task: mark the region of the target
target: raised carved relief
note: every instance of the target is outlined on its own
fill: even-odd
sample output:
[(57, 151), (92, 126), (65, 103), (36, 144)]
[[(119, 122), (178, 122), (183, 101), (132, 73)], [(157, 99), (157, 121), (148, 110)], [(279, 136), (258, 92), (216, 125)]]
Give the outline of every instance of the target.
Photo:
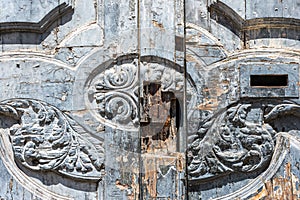
[(129, 123), (134, 125), (138, 124), (137, 115), (137, 105), (134, 99), (129, 96), (129, 95), (121, 93), (122, 92), (109, 92), (107, 93), (97, 93), (95, 96), (96, 101), (98, 105), (98, 111), (101, 117), (122, 124), (127, 124)]
[[(169, 184), (169, 177), (173, 178), (178, 177), (178, 173), (184, 173), (184, 153), (180, 154), (178, 150), (179, 142), (184, 136), (182, 127), (183, 121), (183, 113), (185, 106), (183, 103), (190, 107), (196, 107), (197, 91), (189, 77), (186, 81), (183, 67), (162, 58), (146, 56), (139, 59), (131, 59), (127, 56), (125, 59), (119, 58), (114, 62), (108, 61), (94, 70), (85, 83), (86, 87), (85, 101), (87, 108), (96, 120), (105, 125), (106, 130), (116, 130), (108, 136), (115, 140), (119, 137), (118, 132), (122, 130), (122, 141), (128, 134), (132, 139), (132, 147), (127, 147), (125, 152), (121, 150), (116, 153), (118, 161), (116, 164), (122, 164), (122, 160), (126, 158), (126, 163), (132, 162), (131, 157), (134, 145), (138, 144), (137, 149), (139, 156), (138, 168), (133, 168), (139, 170), (139, 178), (142, 182), (139, 184), (140, 190), (145, 191), (145, 198), (165, 197), (169, 196), (162, 196), (165, 192), (157, 188), (157, 185)], [(117, 179), (117, 187), (132, 187), (128, 184), (127, 175), (122, 170), (128, 171), (124, 164), (119, 171), (121, 179)], [(183, 102), (184, 98), (185, 90), (188, 95), (185, 102)], [(169, 193), (176, 196), (171, 190), (173, 190), (173, 184), (170, 184), (172, 188)], [(110, 145), (110, 147), (115, 153), (115, 147)], [(128, 143), (129, 139), (126, 139), (125, 143)], [(107, 165), (108, 169), (112, 165)], [(117, 169), (113, 168), (112, 172)]]
[(155, 83), (160, 83), (162, 87), (162, 91), (165, 92), (165, 91), (172, 92), (180, 93), (183, 92), (184, 82), (184, 78), (183, 74), (179, 72), (174, 69), (167, 67), (157, 63), (151, 63), (143, 62), (141, 66), (141, 72), (142, 80), (140, 80), (144, 82)]
[(97, 91), (107, 90), (118, 89), (123, 89), (131, 86), (137, 81), (135, 77), (137, 72), (137, 68), (136, 63), (138, 61), (134, 61), (131, 63), (119, 65), (116, 65), (100, 74), (98, 78), (98, 81), (95, 86)]
[(16, 161), (26, 167), (32, 170), (45, 171), (53, 171), (59, 174), (68, 176), (72, 178), (87, 180), (97, 180), (101, 179), (101, 171), (104, 167), (103, 163), (104, 149), (97, 144), (97, 148), (89, 141), (84, 138), (84, 131), (77, 123), (64, 113), (53, 106), (41, 101), (30, 99), (9, 99), (11, 100), (2, 101), (0, 105), (0, 110), (1, 116), (5, 118), (5, 124), (1, 124), (2, 128), (9, 129), (9, 137), (12, 145), (14, 156)]
[[(101, 122), (114, 127), (118, 127), (128, 129), (137, 129), (139, 127), (140, 121), (138, 118), (138, 105), (141, 99), (145, 99), (143, 90), (146, 85), (150, 85), (152, 83), (160, 85), (160, 89), (162, 93), (171, 92), (178, 98), (183, 96), (184, 82), (184, 77), (183, 73), (167, 65), (154, 62), (139, 62), (136, 60), (129, 61), (120, 64), (118, 63), (114, 64), (91, 80), (87, 95), (88, 103), (94, 116)], [(190, 82), (187, 82), (187, 92), (191, 98), (187, 99), (189, 106), (195, 105), (195, 101), (190, 99), (197, 98), (195, 95), (195, 89)], [(140, 73), (139, 77), (137, 73), (139, 67)], [(140, 115), (146, 114), (145, 112)]]
[(189, 175), (191, 180), (201, 180), (215, 177), (226, 173), (241, 172), (251, 172), (256, 170), (265, 168), (269, 163), (274, 151), (276, 138), (275, 137), (277, 133), (281, 132), (298, 131), (300, 128), (295, 122), (299, 120), (300, 106), (293, 102), (281, 102), (273, 100), (265, 101), (266, 100), (254, 101), (240, 102), (220, 111), (202, 123), (196, 134), (189, 136), (190, 141), (188, 151), (188, 167)]
[(91, 86), (89, 95), (91, 95), (92, 101), (93, 110), (96, 110), (95, 114), (101, 121), (109, 123), (114, 126), (122, 125), (120, 126), (130, 127), (134, 128), (138, 126), (137, 109), (138, 95), (137, 97), (138, 88), (137, 79), (138, 81), (137, 72), (137, 62), (138, 61), (134, 60), (130, 63), (126, 63), (120, 65), (116, 64), (108, 70), (104, 71), (97, 76), (94, 80)]

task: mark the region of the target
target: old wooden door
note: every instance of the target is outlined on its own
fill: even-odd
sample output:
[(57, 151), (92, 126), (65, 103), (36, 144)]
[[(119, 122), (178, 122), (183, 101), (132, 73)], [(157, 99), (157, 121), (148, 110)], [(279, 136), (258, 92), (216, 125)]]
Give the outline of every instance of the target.
[(1, 53), (0, 58), (0, 133), (0, 184), (0, 199), (212, 199), (300, 199), (299, 188), (299, 112), (299, 30), (299, 2), (295, 0), (238, 1), (232, 0), (71, 0), (29, 0), (7, 1), (2, 0), (0, 16)]

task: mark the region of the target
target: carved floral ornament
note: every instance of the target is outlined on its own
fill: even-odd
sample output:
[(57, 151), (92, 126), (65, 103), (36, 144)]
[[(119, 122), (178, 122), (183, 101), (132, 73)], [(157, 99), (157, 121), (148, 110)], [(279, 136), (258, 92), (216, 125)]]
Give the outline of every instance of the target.
[[(89, 135), (80, 125), (69, 116), (55, 107), (43, 101), (32, 99), (8, 99), (0, 103), (1, 130), (9, 139), (15, 161), (19, 164), (33, 171), (52, 171), (68, 177), (84, 180), (100, 180), (102, 177), (102, 171), (104, 168), (104, 150), (101, 144), (95, 143), (87, 139)], [(96, 109), (91, 109), (95, 116), (107, 125), (118, 126), (123, 129), (135, 129), (139, 126), (138, 115), (138, 95), (139, 89), (143, 89), (138, 84), (151, 82), (160, 83), (162, 91), (172, 92), (175, 94), (182, 94), (184, 82), (183, 74), (177, 70), (159, 63), (140, 63), (140, 78), (137, 73), (138, 60), (134, 60), (123, 64), (117, 64), (97, 75), (90, 86), (89, 90), (93, 92), (90, 104)], [(190, 94), (195, 93), (189, 81), (187, 87)], [(188, 101), (189, 105), (196, 104), (192, 98)]]
[[(150, 83), (156, 83), (160, 84), (163, 92), (172, 92), (178, 97), (183, 94), (184, 84), (184, 77), (183, 73), (165, 64), (146, 62), (140, 62), (139, 64), (137, 59), (120, 64), (115, 64), (95, 77), (92, 81), (88, 89), (87, 100), (90, 109), (95, 117), (101, 122), (113, 127), (129, 130), (136, 130), (139, 126), (138, 111), (139, 113), (139, 95), (143, 95), (143, 85)], [(191, 95), (196, 93), (195, 89), (189, 81), (187, 81), (187, 91), (192, 97), (189, 101), (189, 106), (195, 105), (195, 99), (198, 95)], [(140, 75), (138, 75), (138, 67), (139, 69)]]
[[(298, 108), (298, 104), (292, 103), (283, 104), (273, 101), (264, 101), (262, 102), (250, 101), (248, 102), (242, 102), (232, 105), (201, 122), (198, 131), (189, 136), (188, 158), (188, 172), (191, 180), (202, 180), (211, 178), (226, 173), (241, 172), (245, 173), (254, 171), (265, 168), (271, 159), (276, 145), (276, 134), (280, 131), (274, 125), (273, 121), (278, 119), (268, 116), (277, 110), (279, 105), (287, 105), (290, 107)], [(160, 83), (163, 91), (173, 92), (175, 94), (183, 93), (184, 83), (183, 74), (175, 69), (159, 63), (143, 62), (139, 63), (136, 59), (132, 61), (120, 64), (115, 64), (106, 70), (100, 73), (92, 80), (88, 90), (88, 102), (95, 117), (107, 125), (124, 129), (135, 130), (139, 125), (138, 115), (139, 101), (139, 95), (143, 94), (141, 85), (149, 83)], [(188, 101), (188, 107), (191, 112), (195, 112), (191, 108), (195, 107), (199, 95), (193, 85), (187, 80), (187, 95), (191, 97)], [(282, 111), (278, 115), (294, 115), (293, 112)], [(138, 67), (140, 67), (140, 77), (138, 74)]]
[(266, 168), (272, 157), (275, 150), (277, 135), (283, 133), (290, 133), (299, 132), (300, 127), (298, 122), (300, 114), (300, 107), (296, 102), (268, 100), (253, 101), (240, 101), (239, 103), (229, 106), (203, 122), (200, 126), (197, 133), (189, 136), (188, 159), (188, 172), (191, 180), (207, 180), (226, 173), (242, 172), (243, 173), (252, 172), (256, 170)]
[(39, 171), (53, 171), (59, 174), (68, 176), (73, 178), (85, 180), (97, 180), (101, 179), (101, 171), (104, 167), (103, 163), (104, 151), (101, 147), (97, 146), (97, 148), (83, 136), (86, 134), (78, 124), (61, 111), (54, 107), (44, 102), (31, 99), (10, 99), (0, 103), (0, 112), (3, 119), (1, 125), (3, 129), (8, 129), (10, 139), (15, 159), (16, 162), (32, 170)]
[[(271, 159), (276, 148), (276, 136), (282, 132), (297, 132), (300, 128), (300, 123), (291, 123), (299, 121), (300, 106), (296, 102), (273, 100), (242, 100), (219, 111), (202, 122), (198, 121), (200, 125), (197, 131), (189, 135), (187, 154), (187, 169), (190, 180), (208, 180), (223, 174), (237, 172), (246, 173), (266, 168)], [(101, 180), (101, 171), (104, 167), (104, 151), (101, 145), (96, 145), (85, 137), (87, 133), (72, 119), (67, 115), (53, 106), (39, 100), (27, 99), (11, 99), (0, 102), (0, 111), (1, 117), (5, 117), (1, 124), (2, 130), (7, 130), (16, 162), (32, 170), (41, 171), (51, 171), (74, 178), (85, 180)], [(87, 100), (93, 114), (99, 121), (111, 126), (129, 130), (136, 130), (140, 123), (138, 119), (139, 97), (142, 93), (143, 85), (149, 83), (160, 83), (162, 91), (171, 92), (179, 97), (184, 91), (184, 84), (186, 84), (187, 102), (188, 111), (196, 105), (199, 95), (191, 82), (184, 79), (183, 73), (179, 70), (164, 64), (153, 62), (138, 63), (137, 59), (121, 63), (115, 63), (109, 68), (96, 75), (91, 81), (88, 87)]]
[[(232, 182), (241, 184), (246, 184), (247, 180), (256, 180), (261, 178), (263, 174), (272, 174), (271, 178), (277, 171), (271, 168), (281, 162), (285, 155), (283, 151), (286, 147), (280, 138), (284, 138), (288, 135), (299, 135), (300, 126), (299, 120), (300, 106), (297, 83), (299, 82), (298, 64), (298, 60), (291, 61), (291, 55), (285, 52), (269, 50), (265, 52), (256, 50), (238, 53), (232, 57), (228, 57), (226, 61), (217, 63), (203, 68), (203, 70), (220, 77), (220, 80), (210, 82), (210, 76), (205, 79), (212, 91), (218, 90), (222, 87), (220, 91), (225, 91), (219, 95), (210, 95), (218, 98), (218, 102), (216, 110), (206, 115), (205, 107), (199, 107), (200, 111), (199, 116), (195, 115), (194, 130), (188, 131), (187, 154), (187, 172), (189, 183), (194, 188), (201, 188), (204, 184), (213, 183), (217, 179), (229, 185)], [(251, 83), (256, 76), (262, 80), (262, 77), (285, 77), (284, 81), (277, 83), (270, 83), (280, 85), (270, 85), (264, 80), (258, 85)], [(194, 121), (188, 119), (188, 124)], [(251, 190), (247, 182), (247, 189)]]

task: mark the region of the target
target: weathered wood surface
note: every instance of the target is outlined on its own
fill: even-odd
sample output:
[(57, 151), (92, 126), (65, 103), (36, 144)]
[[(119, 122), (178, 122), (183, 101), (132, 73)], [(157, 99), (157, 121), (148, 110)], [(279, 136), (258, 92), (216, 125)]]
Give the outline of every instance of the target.
[(300, 105), (299, 97), (300, 25), (300, 3), (296, 0), (268, 0), (264, 1), (212, 0), (117, 0), (113, 1), (95, 0), (34, 0), (6, 1), (2, 0), (0, 18), (1, 51), (0, 60), (0, 174), (0, 199), (10, 199), (188, 199), (300, 199), (299, 187)]

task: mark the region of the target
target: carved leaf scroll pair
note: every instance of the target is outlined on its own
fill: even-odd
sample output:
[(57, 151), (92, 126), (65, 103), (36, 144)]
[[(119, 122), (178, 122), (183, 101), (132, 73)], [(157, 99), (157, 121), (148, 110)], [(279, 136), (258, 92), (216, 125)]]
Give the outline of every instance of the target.
[[(101, 179), (101, 170), (104, 169), (104, 150), (101, 144), (93, 144), (93, 141), (87, 140), (89, 134), (70, 117), (55, 107), (42, 101), (31, 99), (11, 99), (0, 102), (0, 112), (2, 133), (5, 134), (5, 130), (9, 130), (9, 137), (16, 162), (32, 170), (39, 171), (51, 171), (74, 178), (85, 180), (97, 180)], [(122, 129), (127, 127), (131, 128), (137, 126), (139, 122), (137, 116), (138, 108), (138, 93), (140, 88), (137, 81), (141, 80), (144, 82), (159, 82), (162, 86), (162, 91), (178, 91), (182, 92), (183, 86), (183, 79), (182, 74), (171, 68), (169, 68), (157, 63), (141, 63), (141, 75), (138, 77), (137, 70), (138, 64), (136, 60), (131, 60), (133, 61), (121, 64), (116, 64), (100, 73), (92, 81), (91, 88), (93, 97), (92, 104), (98, 109), (90, 109), (90, 111), (97, 111), (97, 117), (103, 120), (103, 118), (106, 125), (119, 125)]]
[[(9, 130), (9, 136), (15, 159), (16, 162), (32, 170), (41, 171), (52, 171), (74, 178), (85, 180), (97, 180), (101, 179), (101, 170), (104, 169), (104, 152), (102, 145), (96, 144), (86, 139), (89, 134), (70, 117), (55, 107), (42, 101), (31, 99), (9, 99), (0, 103), (1, 128)], [(138, 124), (137, 112), (138, 92), (139, 87), (138, 82), (139, 78), (137, 74), (137, 60), (119, 65), (115, 65), (99, 74), (96, 77), (92, 82), (93, 100), (97, 108), (97, 114), (100, 118), (105, 119), (106, 124), (134, 127)], [(160, 82), (164, 91), (182, 91), (183, 81), (182, 75), (174, 69), (167, 68), (157, 63), (144, 63), (141, 64), (142, 73), (140, 80), (147, 82)]]
[[(289, 126), (285, 129), (287, 122), (280, 120), (283, 116), (299, 117), (300, 106), (292, 102), (262, 101), (254, 101), (250, 102), (240, 102), (223, 110), (201, 123), (197, 133), (189, 136), (190, 140), (188, 150), (188, 173), (192, 180), (201, 180), (217, 176), (224, 173), (241, 172), (251, 172), (265, 167), (269, 162), (275, 149), (275, 137), (277, 133), (282, 131), (299, 130), (300, 127)], [(5, 116), (11, 119), (7, 126), (9, 130), (9, 135), (16, 161), (32, 170), (53, 171), (75, 178), (100, 180), (101, 176), (101, 170), (103, 166), (104, 149), (94, 145), (84, 137), (85, 131), (71, 118), (53, 106), (41, 101), (30, 99), (12, 99), (0, 102), (0, 110), (1, 116)], [(138, 88), (137, 64), (134, 60), (132, 63), (117, 65), (101, 73), (92, 82), (93, 99), (91, 103), (97, 106), (97, 114), (112, 124), (123, 125), (133, 125), (137, 119), (137, 93)], [(160, 82), (164, 91), (182, 92), (183, 80), (180, 79), (181, 75), (173, 69), (164, 67), (156, 63), (145, 63), (141, 69), (144, 72), (141, 79), (145, 82)], [(192, 86), (188, 85), (187, 89), (191, 90)]]

